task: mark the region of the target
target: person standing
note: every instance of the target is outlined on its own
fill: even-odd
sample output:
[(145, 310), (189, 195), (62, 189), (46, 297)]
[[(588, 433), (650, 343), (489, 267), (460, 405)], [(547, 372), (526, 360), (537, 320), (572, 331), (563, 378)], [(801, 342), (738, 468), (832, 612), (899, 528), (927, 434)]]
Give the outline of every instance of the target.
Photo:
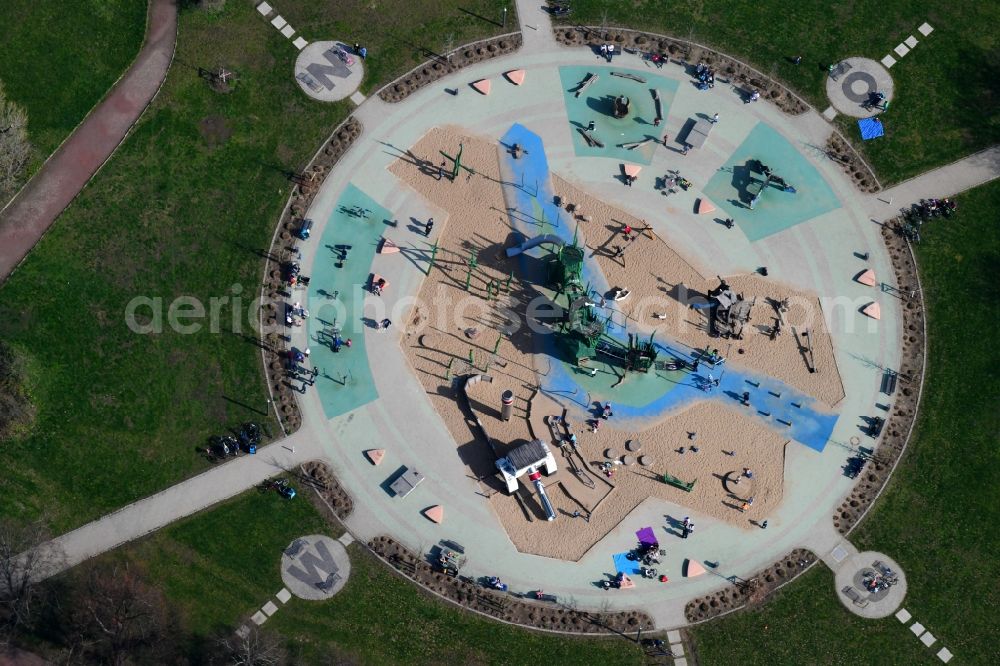
[(710, 121), (714, 124), (718, 123), (719, 119), (719, 113), (715, 113), (711, 119)]
[(434, 220), (431, 216), (428, 220), (425, 226), (425, 237), (429, 237), (429, 236), (434, 225)]
[(588, 125), (587, 130), (591, 132), (595, 131), (596, 125), (595, 121), (591, 120)]
[(768, 525), (768, 520), (764, 519), (766, 520), (762, 521), (761, 526), (762, 529), (766, 529)]
[(387, 318), (386, 318), (381, 321), (381, 322), (380, 326), (381, 330), (387, 330), (391, 325), (391, 320)]

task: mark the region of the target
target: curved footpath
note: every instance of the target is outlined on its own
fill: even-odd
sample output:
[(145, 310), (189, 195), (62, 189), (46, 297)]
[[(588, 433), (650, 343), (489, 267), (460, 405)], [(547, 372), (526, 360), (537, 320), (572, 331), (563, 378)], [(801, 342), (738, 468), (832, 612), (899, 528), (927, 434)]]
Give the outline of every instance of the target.
[(177, 13), (177, 0), (150, 0), (144, 45), (130, 67), (106, 96), (62, 144), (28, 183), (0, 212), (0, 282), (4, 281), (16, 268), (59, 216), (120, 145), (160, 89), (172, 60), (176, 41)]

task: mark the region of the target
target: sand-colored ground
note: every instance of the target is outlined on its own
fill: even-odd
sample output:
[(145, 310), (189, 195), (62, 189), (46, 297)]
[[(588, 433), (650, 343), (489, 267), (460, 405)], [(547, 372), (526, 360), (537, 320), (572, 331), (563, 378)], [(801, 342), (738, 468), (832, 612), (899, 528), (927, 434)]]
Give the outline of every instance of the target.
[[(569, 425), (578, 437), (578, 454), (558, 449), (559, 431), (548, 426), (546, 418), (563, 413), (558, 403), (537, 391), (536, 369), (552, 361), (536, 355), (527, 326), (501, 339), (499, 331), (508, 320), (506, 308), (523, 315), (519, 305), (538, 295), (529, 279), (537, 273), (529, 263), (508, 260), (502, 250), (510, 244), (511, 229), (500, 185), (496, 142), (465, 135), (457, 128), (437, 128), (427, 133), (409, 153), (390, 166), (391, 172), (448, 214), (447, 222), (438, 221), (435, 230), (439, 247), (435, 266), (423, 283), (406, 327), (403, 345), (408, 360), (456, 442), (458, 454), (476, 478), (518, 550), (575, 561), (648, 497), (660, 497), (688, 507), (694, 512), (750, 528), (750, 519), (762, 518), (781, 501), (785, 438), (719, 403), (702, 403), (664, 420), (641, 433), (617, 431), (613, 418), (597, 433), (591, 433), (582, 422)], [(547, 522), (532, 486), (523, 489), (515, 496), (508, 496), (495, 477), (494, 459), (514, 446), (537, 437), (551, 444), (561, 471), (544, 480), (559, 519)], [(605, 450), (612, 448), (620, 461), (629, 438), (643, 442), (635, 457), (650, 456), (652, 465), (618, 466), (611, 480), (602, 475), (597, 465), (605, 461)], [(477, 171), (475, 177), (462, 173), (455, 182), (436, 178), (441, 150), (453, 155), (459, 142), (464, 143), (463, 164)], [(515, 395), (514, 419), (500, 420), (500, 395), (510, 389)], [(685, 481), (697, 481), (690, 493), (661, 482), (663, 470)], [(464, 377), (483, 373), (491, 379), (468, 386), (468, 403), (463, 398)], [(477, 265), (466, 290), (467, 263), (472, 249), (477, 251)], [(752, 468), (754, 477), (732, 486), (743, 466)], [(650, 256), (651, 265), (662, 265), (677, 258), (672, 254)], [(498, 298), (487, 300), (487, 288), (492, 280), (502, 287)], [(684, 278), (700, 286), (705, 280), (692, 269)], [(747, 514), (739, 512), (740, 503), (751, 496), (755, 502)], [(628, 259), (638, 262), (639, 242), (629, 250)], [(672, 252), (661, 241), (643, 240), (667, 253)], [(596, 202), (590, 201), (588, 211), (599, 225)], [(572, 518), (574, 510), (591, 519)], [(722, 452), (726, 447), (736, 448), (731, 456)], [(485, 441), (477, 419), (490, 441)], [(701, 450), (689, 451), (692, 442)], [(687, 446), (683, 456), (675, 450)]]
[[(658, 236), (650, 232), (629, 244), (621, 231), (626, 224), (637, 230), (647, 227), (646, 223), (590, 195), (557, 176), (552, 177), (555, 194), (564, 201), (578, 207), (590, 220), (579, 224), (581, 237), (585, 238), (589, 255), (595, 257), (611, 287), (627, 288), (632, 292), (629, 298), (617, 304), (637, 328), (649, 330), (656, 328), (671, 338), (700, 349), (717, 347), (731, 362), (779, 379), (830, 406), (836, 405), (845, 395), (835, 360), (832, 341), (824, 321), (819, 301), (815, 296), (768, 278), (755, 275), (724, 276), (729, 285), (748, 300), (757, 299), (749, 325), (745, 329), (742, 341), (709, 338), (706, 311), (687, 308), (688, 301), (702, 302), (707, 291), (719, 285), (714, 272), (709, 268), (700, 270), (681, 257)], [(797, 325), (795, 331), (788, 327), (773, 342), (769, 335), (777, 315), (770, 299), (777, 301), (788, 299), (789, 308), (785, 315), (786, 322)], [(806, 326), (813, 340), (813, 351), (817, 372), (810, 373), (800, 348), (804, 347), (798, 334)], [(627, 246), (623, 257), (615, 258), (616, 246)], [(655, 314), (667, 314), (666, 319), (657, 319)]]

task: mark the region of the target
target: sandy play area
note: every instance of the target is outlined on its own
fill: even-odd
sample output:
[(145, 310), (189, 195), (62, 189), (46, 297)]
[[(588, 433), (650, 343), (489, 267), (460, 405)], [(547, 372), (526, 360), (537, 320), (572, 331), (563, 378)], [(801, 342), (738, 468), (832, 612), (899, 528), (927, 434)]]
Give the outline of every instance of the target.
[[(751, 520), (763, 519), (781, 502), (786, 438), (731, 407), (715, 402), (699, 403), (636, 432), (618, 430), (613, 416), (594, 434), (584, 422), (554, 423), (550, 417), (563, 415), (562, 405), (537, 390), (537, 373), (556, 361), (540, 353), (526, 326), (502, 338), (511, 313), (523, 315), (523, 304), (540, 294), (533, 285), (541, 272), (530, 263), (508, 260), (503, 250), (513, 241), (501, 185), (496, 141), (464, 135), (456, 128), (436, 128), (427, 134), (389, 170), (448, 216), (434, 221), (438, 253), (407, 322), (403, 343), (408, 360), (457, 444), (457, 454), (477, 479), (514, 544), (522, 551), (574, 561), (649, 497), (663, 498), (740, 527), (753, 528)], [(583, 207), (592, 220), (581, 224), (587, 243), (612, 285), (626, 285), (635, 292), (626, 311), (648, 330), (666, 326), (670, 335), (698, 348), (711, 343), (698, 312), (681, 307), (669, 296), (678, 284), (700, 293), (715, 285), (656, 237), (639, 239), (626, 251), (624, 267), (605, 249), (624, 221), (637, 228), (644, 225), (554, 178), (557, 193)], [(819, 321), (813, 327), (818, 373), (808, 374), (789, 330), (773, 342), (755, 329), (733, 345), (730, 362), (775, 376), (831, 405), (843, 396), (828, 334)], [(496, 477), (495, 459), (521, 443), (537, 438), (549, 443), (561, 469), (543, 480), (559, 518), (549, 523), (530, 483), (524, 478), (518, 494), (509, 497)], [(763, 298), (810, 298), (760, 278), (745, 275), (728, 280), (735, 289), (758, 300), (753, 324), (770, 324), (767, 313), (774, 310)], [(476, 174), (461, 173), (455, 182), (437, 177), (442, 151), (453, 156), (460, 142), (465, 146), (461, 162)], [(501, 394), (507, 389), (515, 395), (513, 419), (500, 420)], [(662, 482), (663, 472), (696, 485), (688, 492)], [(670, 515), (656, 529), (676, 530), (683, 515)], [(562, 442), (568, 431), (577, 436), (576, 452)], [(464, 389), (468, 376), (485, 375), (485, 379), (469, 384), (466, 401)], [(618, 463), (609, 478), (600, 467), (609, 461)], [(669, 312), (668, 320), (652, 319), (652, 312)], [(745, 513), (740, 506), (752, 497), (754, 502)], [(468, 266), (473, 253), (476, 264), (470, 278)], [(673, 308), (645, 304), (648, 298)], [(744, 468), (752, 469), (752, 478), (741, 476)], [(631, 439), (634, 451), (625, 449)]]
[[(707, 320), (700, 310), (688, 309), (687, 302), (704, 302), (704, 295), (719, 284), (713, 271), (706, 267), (696, 267), (680, 256), (653, 232), (632, 231), (633, 242), (629, 242), (622, 231), (627, 224), (634, 230), (647, 228), (647, 223), (599, 200), (554, 175), (552, 180), (556, 196), (583, 213), (577, 215), (581, 236), (585, 239), (590, 256), (595, 257), (610, 286), (628, 288), (633, 294), (618, 307), (631, 318), (630, 324), (640, 330), (656, 329), (695, 348), (717, 348), (734, 363), (781, 380), (832, 407), (844, 397), (844, 391), (834, 357), (832, 341), (824, 321), (819, 300), (814, 296), (768, 278), (755, 275), (723, 276), (729, 285), (748, 300), (756, 299), (751, 321), (742, 339), (730, 341), (709, 337)], [(772, 303), (787, 299), (789, 308), (783, 317), (796, 328), (786, 327), (774, 341), (768, 336), (778, 314)], [(810, 373), (800, 350), (804, 346), (799, 334), (802, 328), (808, 328), (813, 340), (816, 373)], [(617, 245), (625, 248), (623, 256), (615, 257)], [(666, 314), (665, 320), (655, 317)]]

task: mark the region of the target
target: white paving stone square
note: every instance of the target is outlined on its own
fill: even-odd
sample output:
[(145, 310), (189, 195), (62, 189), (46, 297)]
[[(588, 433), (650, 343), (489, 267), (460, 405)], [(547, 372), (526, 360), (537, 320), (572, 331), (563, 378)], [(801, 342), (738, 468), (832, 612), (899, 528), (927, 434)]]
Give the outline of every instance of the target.
[(266, 2), (261, 2), (256, 8), (259, 13), (265, 17), (271, 13), (272, 7)]
[(349, 532), (344, 532), (337, 540), (345, 546), (348, 546), (355, 541), (353, 535)]
[(832, 121), (836, 117), (837, 113), (836, 109), (832, 105), (823, 111), (822, 115), (828, 120)]
[(912, 35), (907, 38), (904, 42), (910, 49), (914, 48), (918, 44), (918, 40)]
[(928, 631), (923, 634), (920, 639), (925, 646), (930, 647), (937, 639)]
[(269, 616), (273, 615), (277, 612), (278, 608), (272, 601), (269, 601), (262, 607), (262, 611)]
[(264, 613), (258, 611), (250, 618), (254, 623), (259, 626), (266, 622), (268, 618)]
[(932, 26), (925, 22), (917, 29), (922, 35), (927, 36), (934, 30)]
[(281, 33), (284, 37), (289, 38), (296, 32), (290, 25), (286, 24), (284, 28), (281, 29)]
[(910, 629), (914, 634), (914, 635), (919, 637), (924, 631), (925, 627), (921, 623), (917, 622), (911, 625)]
[(272, 19), (271, 23), (275, 28), (279, 30), (283, 28), (288, 22), (280, 15), (279, 15)]
[(283, 588), (276, 594), (276, 598), (283, 604), (287, 603), (291, 599), (291, 594), (287, 588)]
[(950, 661), (953, 655), (945, 646), (937, 654), (937, 656), (942, 662), (947, 663)]
[(356, 91), (350, 95), (350, 100), (354, 103), (359, 106), (365, 101), (365, 97), (360, 91)]
[(244, 624), (239, 627), (235, 632), (237, 636), (241, 638), (245, 638), (250, 632), (250, 628)]
[(840, 562), (844, 560), (848, 555), (848, 551), (844, 548), (839, 545), (831, 551), (831, 556), (835, 562)]
[(293, 45), (299, 50), (301, 50), (308, 45), (308, 41), (302, 37), (298, 37), (293, 41)]
[(679, 630), (672, 630), (667, 632), (667, 642), (672, 644), (677, 643), (681, 641), (681, 636)]
[(880, 61), (886, 68), (890, 68), (896, 63), (896, 59), (891, 55), (887, 55)]
[(898, 56), (902, 57), (906, 55), (909, 51), (909, 49), (904, 43), (900, 43), (900, 44), (896, 46), (894, 50)]
[(902, 607), (894, 616), (902, 623), (907, 623), (912, 617), (909, 611)]
[(671, 656), (676, 658), (685, 656), (684, 648), (682, 643), (675, 643), (670, 645), (670, 650)]
[(675, 658), (674, 663), (675, 666), (687, 666), (687, 663), (686, 658), (682, 657), (678, 657), (680, 658)]

